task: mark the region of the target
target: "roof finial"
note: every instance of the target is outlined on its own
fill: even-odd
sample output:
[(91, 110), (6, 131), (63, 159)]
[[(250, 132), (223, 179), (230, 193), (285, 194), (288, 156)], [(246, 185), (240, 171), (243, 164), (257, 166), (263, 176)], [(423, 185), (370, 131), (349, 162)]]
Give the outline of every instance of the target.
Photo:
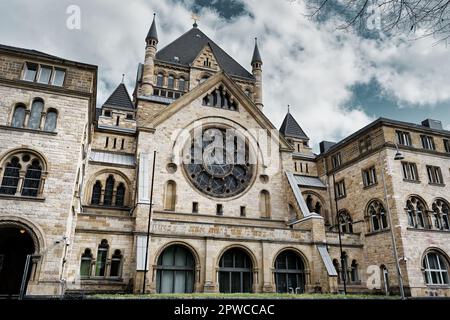
[(257, 37), (255, 37), (255, 45), (252, 59), (251, 64), (252, 66), (256, 64), (256, 68), (257, 66), (259, 68), (262, 64), (262, 62), (261, 55), (260, 55), (257, 41)]
[(193, 19), (194, 21), (193, 27), (195, 28), (199, 27), (198, 26), (197, 22), (200, 21), (199, 16), (194, 13), (193, 13), (191, 17), (192, 21)]
[(288, 103), (287, 107), (288, 109), (288, 113), (290, 113), (290, 105)]
[(122, 74), (122, 83), (124, 83), (125, 74)]

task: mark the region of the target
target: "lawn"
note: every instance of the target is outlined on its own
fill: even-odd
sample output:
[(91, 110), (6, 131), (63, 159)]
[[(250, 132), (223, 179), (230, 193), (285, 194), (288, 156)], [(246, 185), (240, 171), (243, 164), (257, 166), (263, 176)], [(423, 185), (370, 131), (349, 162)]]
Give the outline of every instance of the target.
[(271, 293), (249, 294), (240, 293), (234, 294), (194, 293), (192, 294), (148, 294), (144, 295), (140, 294), (95, 294), (86, 296), (87, 299), (162, 299), (360, 299), (399, 299), (399, 296), (369, 295), (358, 295), (350, 294), (346, 295), (340, 294), (279, 294)]

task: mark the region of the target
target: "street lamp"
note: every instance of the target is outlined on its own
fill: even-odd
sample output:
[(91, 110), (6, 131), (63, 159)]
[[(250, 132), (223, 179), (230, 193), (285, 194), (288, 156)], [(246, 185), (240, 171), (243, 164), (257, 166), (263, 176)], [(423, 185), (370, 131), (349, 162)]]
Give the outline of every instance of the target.
[[(387, 188), (385, 180), (385, 176), (384, 167), (383, 163), (381, 163), (381, 152), (384, 148), (379, 151), (379, 161), (381, 166), (382, 178), (384, 193), (384, 198), (386, 206), (386, 210), (388, 215), (389, 221), (391, 238), (394, 256), (397, 272), (398, 281), (401, 298), (405, 299), (402, 276), (399, 261), (394, 232), (394, 228), (390, 210), (388, 199)], [(403, 155), (399, 149), (398, 144), (389, 141), (384, 144), (390, 143), (394, 143), (396, 148), (396, 153), (393, 160), (398, 161), (405, 159)]]

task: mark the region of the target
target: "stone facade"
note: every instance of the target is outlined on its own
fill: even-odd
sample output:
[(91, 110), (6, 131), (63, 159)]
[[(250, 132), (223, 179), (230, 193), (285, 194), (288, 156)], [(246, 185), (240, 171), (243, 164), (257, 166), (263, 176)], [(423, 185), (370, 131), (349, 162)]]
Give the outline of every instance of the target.
[[(145, 63), (140, 65), (132, 101), (122, 83), (100, 109), (95, 106), (97, 67), (17, 48), (0, 47), (0, 127), (0, 175), (3, 187), (0, 191), (0, 231), (25, 234), (33, 240), (27, 294), (42, 295), (100, 292), (160, 292), (336, 292), (344, 290), (344, 280), (348, 292), (398, 293), (396, 263), (393, 255), (392, 224), (405, 292), (411, 296), (450, 295), (450, 287), (443, 270), (449, 267), (450, 233), (445, 224), (445, 206), (449, 200), (449, 150), (444, 144), (450, 132), (424, 124), (420, 126), (384, 119), (378, 120), (338, 143), (322, 149), (319, 155), (314, 154), (306, 136), (289, 113), (280, 134), (264, 114), (261, 88), (263, 71), (259, 49), (255, 47), (251, 73), (239, 68), (211, 42), (200, 47), (188, 66), (182, 51), (170, 61), (164, 58), (169, 48), (158, 50), (155, 25), (146, 39)], [(246, 134), (254, 161), (241, 184), (247, 179), (248, 186), (233, 196), (207, 194), (195, 185), (184, 159), (183, 146), (190, 143), (190, 137), (184, 135), (203, 127), (233, 128)], [(433, 272), (424, 264), (430, 252), (442, 256), (441, 283), (425, 278)], [(430, 222), (422, 227), (408, 221), (410, 202), (418, 203), (416, 199), (424, 202), (423, 213)], [(39, 160), (38, 190), (30, 196), (24, 191), (31, 182), (27, 155)], [(405, 179), (404, 162), (416, 163), (417, 177)], [(30, 128), (37, 115), (33, 110), (36, 101), (45, 105), (39, 114), (40, 126)], [(47, 118), (53, 109), (57, 112), (56, 128), (50, 131)], [(425, 150), (421, 136), (434, 137), (434, 150)], [(63, 86), (53, 85), (57, 70), (65, 70)], [(440, 167), (434, 178), (440, 180), (429, 182), (427, 166)], [(40, 83), (47, 66), (52, 66), (52, 78), (45, 84)], [(201, 38), (206, 36), (195, 27), (186, 34)], [(433, 225), (437, 206), (440, 211), (438, 228)], [(399, 131), (409, 132), (409, 142), (399, 137)], [(258, 140), (258, 132), (271, 132), (264, 140)], [(29, 78), (34, 66), (39, 66), (33, 82)], [(394, 159), (399, 151), (405, 157), (401, 162)], [(16, 169), (15, 156), (22, 166)], [(148, 252), (145, 251), (149, 226)], [(271, 146), (266, 153), (265, 143)]]

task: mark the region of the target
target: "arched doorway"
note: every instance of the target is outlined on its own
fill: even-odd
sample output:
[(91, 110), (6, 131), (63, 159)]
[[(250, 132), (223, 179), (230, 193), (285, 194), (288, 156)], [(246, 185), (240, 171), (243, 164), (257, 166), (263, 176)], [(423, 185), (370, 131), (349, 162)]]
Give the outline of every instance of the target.
[(252, 293), (253, 277), (253, 268), (251, 260), (248, 254), (244, 250), (237, 248), (233, 248), (226, 251), (222, 256), (219, 263), (219, 291), (222, 293)]
[[(27, 255), (34, 253), (36, 248), (32, 236), (27, 228), (23, 228), (15, 225), (2, 225), (0, 228), (0, 295), (5, 295), (9, 296), (14, 295), (19, 295), (23, 276)], [(30, 265), (29, 271), (31, 271), (31, 267)], [(29, 278), (29, 272), (27, 279)]]
[(295, 252), (291, 250), (287, 250), (280, 253), (277, 257), (275, 263), (275, 278), (276, 288), (278, 293), (304, 293), (306, 280), (305, 273), (305, 266), (303, 261), (301, 257)]
[(180, 245), (171, 245), (162, 252), (158, 259), (157, 266), (157, 278), (156, 289), (158, 293), (192, 293), (194, 290), (195, 259), (191, 252), (186, 248)]

